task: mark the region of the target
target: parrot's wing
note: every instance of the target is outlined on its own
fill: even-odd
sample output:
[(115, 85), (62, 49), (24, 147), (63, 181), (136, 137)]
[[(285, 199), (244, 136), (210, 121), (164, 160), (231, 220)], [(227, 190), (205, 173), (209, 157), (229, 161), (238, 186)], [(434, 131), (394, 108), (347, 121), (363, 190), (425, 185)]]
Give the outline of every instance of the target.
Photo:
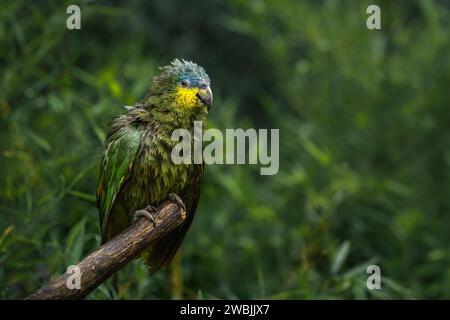
[(99, 210), (101, 231), (104, 238), (110, 213), (116, 197), (124, 183), (130, 175), (140, 142), (140, 133), (136, 129), (126, 128), (122, 128), (109, 136), (108, 142), (102, 163), (98, 188), (97, 191), (97, 203)]

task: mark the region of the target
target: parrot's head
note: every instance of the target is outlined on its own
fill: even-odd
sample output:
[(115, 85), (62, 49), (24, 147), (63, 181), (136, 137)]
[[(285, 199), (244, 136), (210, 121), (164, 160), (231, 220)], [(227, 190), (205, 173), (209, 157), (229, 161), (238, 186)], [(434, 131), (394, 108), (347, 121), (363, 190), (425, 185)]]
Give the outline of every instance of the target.
[(154, 77), (150, 91), (150, 97), (157, 99), (157, 103), (165, 107), (184, 114), (189, 114), (201, 112), (207, 113), (212, 105), (213, 95), (210, 87), (211, 81), (204, 68), (191, 61), (175, 59), (169, 64), (160, 68), (161, 72), (159, 75)]

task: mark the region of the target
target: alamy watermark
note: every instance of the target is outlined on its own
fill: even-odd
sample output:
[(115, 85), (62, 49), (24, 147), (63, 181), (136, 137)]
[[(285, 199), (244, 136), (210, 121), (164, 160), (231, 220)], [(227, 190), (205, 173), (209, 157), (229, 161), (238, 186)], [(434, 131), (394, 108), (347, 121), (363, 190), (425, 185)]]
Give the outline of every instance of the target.
[(66, 282), (66, 287), (71, 290), (80, 290), (81, 288), (81, 278), (82, 274), (80, 269), (79, 266), (75, 265), (69, 265), (65, 273), (70, 274), (67, 279)]
[(366, 272), (366, 273), (371, 275), (367, 278), (366, 285), (369, 290), (377, 289), (381, 289), (381, 270), (379, 266), (377, 265), (371, 265), (367, 267)]
[[(194, 126), (193, 135), (186, 129), (178, 129), (174, 130), (171, 137), (172, 141), (178, 142), (171, 152), (171, 159), (174, 164), (199, 164), (203, 163), (208, 164), (250, 164), (255, 165), (259, 162), (263, 167), (260, 168), (260, 175), (274, 175), (278, 173), (279, 167), (279, 129), (270, 129), (270, 145), (269, 142), (269, 129), (261, 129), (257, 130), (252, 128), (246, 130), (240, 129), (225, 129), (225, 145), (223, 133), (217, 129), (208, 129), (203, 132), (202, 121), (194, 121)], [(208, 142), (203, 149), (203, 142)]]
[(66, 27), (70, 30), (72, 30), (77, 29), (77, 30), (81, 29), (81, 10), (79, 6), (77, 5), (69, 5), (66, 10), (66, 14), (71, 14), (67, 17), (66, 22)]
[[(81, 29), (81, 10), (79, 6), (74, 4), (67, 6), (66, 13), (70, 15), (66, 18), (66, 27), (70, 30), (77, 30)], [(367, 7), (366, 13), (371, 15), (366, 19), (366, 25), (369, 30), (377, 30), (381, 29), (381, 10), (378, 5), (372, 4)]]
[(377, 5), (371, 5), (367, 7), (366, 12), (366, 13), (371, 15), (366, 19), (366, 25), (369, 30), (372, 30), (377, 29), (377, 30), (381, 29), (381, 10), (379, 6)]

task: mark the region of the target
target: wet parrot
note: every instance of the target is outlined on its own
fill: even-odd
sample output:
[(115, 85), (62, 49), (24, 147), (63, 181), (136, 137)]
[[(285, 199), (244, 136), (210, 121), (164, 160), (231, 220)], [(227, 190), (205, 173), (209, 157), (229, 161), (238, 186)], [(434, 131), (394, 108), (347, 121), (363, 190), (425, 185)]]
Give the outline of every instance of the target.
[(210, 79), (204, 68), (190, 61), (175, 59), (170, 64), (160, 68), (159, 74), (153, 78), (148, 94), (144, 99), (133, 106), (126, 107), (126, 112), (113, 120), (109, 127), (102, 160), (97, 195), (97, 200), (103, 244), (108, 241), (129, 226), (138, 213), (151, 219), (156, 206), (165, 200), (173, 199), (186, 209), (187, 217), (183, 223), (166, 236), (144, 251), (141, 257), (149, 267), (151, 273), (155, 272), (173, 258), (192, 222), (199, 201), (201, 180), (203, 173), (203, 164), (175, 164), (171, 159), (171, 151), (178, 142), (171, 139), (173, 131), (177, 129), (186, 129), (193, 133), (194, 121), (204, 121), (207, 115), (213, 100)]

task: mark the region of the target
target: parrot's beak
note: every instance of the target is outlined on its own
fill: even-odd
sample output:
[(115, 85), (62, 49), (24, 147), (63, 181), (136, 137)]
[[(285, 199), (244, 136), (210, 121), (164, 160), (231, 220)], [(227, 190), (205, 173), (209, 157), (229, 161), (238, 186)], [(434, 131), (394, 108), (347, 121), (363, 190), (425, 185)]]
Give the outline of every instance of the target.
[(213, 94), (209, 86), (205, 89), (199, 89), (197, 96), (198, 98), (201, 102), (203, 104), (206, 106), (208, 111), (209, 111), (213, 101)]

